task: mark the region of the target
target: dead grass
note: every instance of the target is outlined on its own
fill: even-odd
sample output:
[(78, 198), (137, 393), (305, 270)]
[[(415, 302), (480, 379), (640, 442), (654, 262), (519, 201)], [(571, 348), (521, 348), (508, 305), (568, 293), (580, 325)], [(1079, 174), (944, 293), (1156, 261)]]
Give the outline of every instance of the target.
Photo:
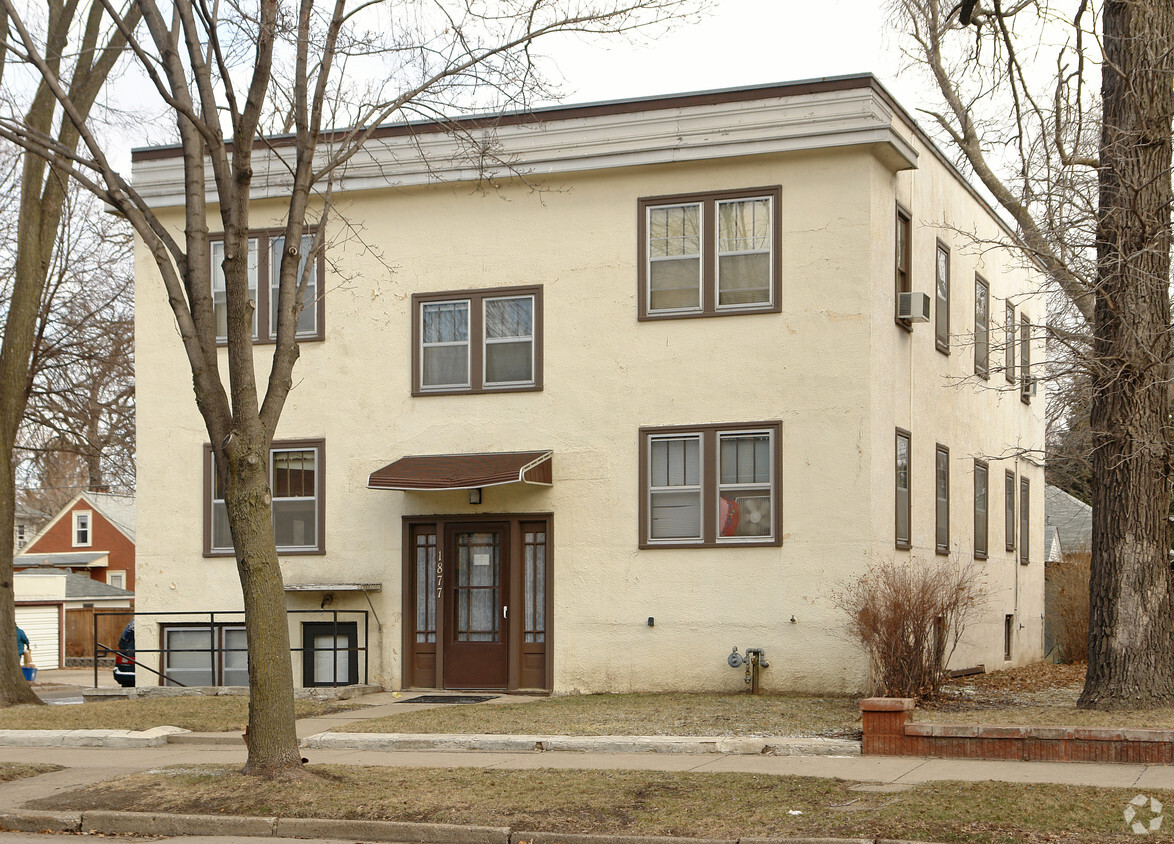
[[(79, 705), (20, 705), (0, 709), (0, 729), (100, 729), (145, 730), (160, 726), (174, 726), (198, 732), (243, 731), (247, 723), (248, 696), (195, 696), (92, 702)], [(295, 704), (297, 717), (304, 718), (352, 708), (357, 705), (351, 701), (333, 702), (297, 700)]]
[(353, 722), (337, 729), (354, 732), (517, 734), (571, 735), (575, 736), (624, 735), (758, 736), (767, 735), (858, 736), (860, 715), (857, 699), (763, 695), (667, 694), (567, 695), (529, 703), (444, 706), (428, 710), (408, 711), (380, 718)]
[(1038, 663), (1030, 666), (957, 679), (950, 682), (937, 700), (920, 705), (915, 714), (915, 721), (993, 726), (1062, 726), (1137, 729), (1174, 729), (1174, 709), (1094, 711), (1076, 709), (1076, 702), (1083, 685), (1087, 665)]
[(0, 763), (0, 782), (6, 782), (36, 776), (54, 771), (61, 770), (63, 766), (45, 763)]
[[(983, 844), (1062, 841), (1077, 844), (1136, 841), (1124, 824), (1123, 810), (1136, 791), (1055, 785), (935, 782), (897, 793), (855, 792), (850, 783), (831, 779), (745, 774), (712, 774), (630, 771), (532, 771), (417, 769), (311, 766), (320, 776), (296, 782), (267, 782), (243, 777), (228, 767), (201, 766), (153, 771), (33, 802), (31, 808), (73, 811), (106, 808), (157, 812), (369, 819), (505, 826), (518, 830), (736, 838), (741, 836), (892, 838)], [(1146, 794), (1174, 806), (1174, 792), (1151, 790)]]

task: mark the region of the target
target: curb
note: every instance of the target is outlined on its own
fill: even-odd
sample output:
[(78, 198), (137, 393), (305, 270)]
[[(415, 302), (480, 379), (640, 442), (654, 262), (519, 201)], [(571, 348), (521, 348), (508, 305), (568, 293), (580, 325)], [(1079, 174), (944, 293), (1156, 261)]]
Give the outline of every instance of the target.
[(83, 747), (134, 748), (153, 747), (165, 745), (172, 734), (189, 732), (179, 727), (164, 726), (142, 731), (116, 730), (0, 730), (0, 746), (15, 747)]
[(508, 828), (384, 821), (315, 819), (97, 811), (74, 813), (18, 810), (0, 813), (0, 829), (8, 831), (156, 835), (340, 838), (411, 844), (932, 844), (924, 842), (871, 838), (749, 837), (725, 839), (514, 831)]
[(709, 754), (788, 756), (860, 756), (860, 742), (840, 739), (779, 737), (745, 738), (666, 736), (602, 736), (580, 737), (542, 735), (519, 735), (401, 734), (325, 732), (301, 739), (300, 745), (306, 749), (352, 749), (357, 750), (543, 752), (559, 751), (566, 752)]

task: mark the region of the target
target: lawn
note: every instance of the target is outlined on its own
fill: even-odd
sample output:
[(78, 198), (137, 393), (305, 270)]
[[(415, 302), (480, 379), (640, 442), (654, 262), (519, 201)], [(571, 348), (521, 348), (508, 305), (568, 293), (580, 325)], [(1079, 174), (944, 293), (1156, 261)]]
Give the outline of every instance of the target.
[(995, 726), (1061, 726), (1139, 729), (1174, 729), (1174, 709), (1094, 711), (1076, 709), (1076, 702), (1082, 688), (1086, 668), (1084, 664), (1062, 665), (1039, 663), (1020, 668), (957, 679), (948, 684), (939, 699), (921, 706), (914, 712), (914, 721)]
[[(973, 843), (1062, 841), (1077, 844), (1136, 841), (1124, 824), (1123, 810), (1136, 794), (1133, 790), (1013, 783), (927, 783), (899, 792), (856, 791), (852, 783), (832, 779), (746, 774), (717, 774), (623, 771), (428, 769), (310, 766), (319, 776), (296, 782), (274, 782), (245, 778), (228, 767), (191, 766), (139, 774), (32, 802), (30, 808), (73, 811), (106, 808), (150, 812), (370, 819), (503, 826), (519, 831), (586, 832), (607, 835), (676, 835), (692, 837), (792, 836), (875, 837)], [(1150, 791), (1146, 794), (1174, 806), (1174, 792)]]
[(614, 735), (760, 736), (776, 735), (858, 737), (860, 716), (858, 698), (763, 695), (723, 695), (699, 694), (634, 694), (561, 696), (527, 703), (444, 706), (426, 710), (408, 711), (374, 719), (352, 722), (337, 729), (351, 732), (564, 735), (581, 736)]
[[(160, 726), (175, 726), (198, 732), (243, 731), (247, 723), (248, 696), (196, 696), (103, 701), (74, 705), (23, 705), (0, 708), (0, 729), (98, 729), (145, 730)], [(349, 702), (323, 702), (298, 699), (295, 703), (297, 717), (302, 718), (353, 708), (356, 704)]]

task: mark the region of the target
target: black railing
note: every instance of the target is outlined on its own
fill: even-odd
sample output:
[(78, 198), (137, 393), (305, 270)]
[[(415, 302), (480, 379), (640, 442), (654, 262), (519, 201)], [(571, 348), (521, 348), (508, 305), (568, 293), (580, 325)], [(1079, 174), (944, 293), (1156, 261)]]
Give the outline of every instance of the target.
[[(176, 619), (173, 623), (159, 622), (160, 644), (165, 630), (209, 630), (209, 646), (193, 648), (140, 648), (137, 635), (133, 656), (124, 655), (132, 660), (137, 670), (141, 667), (163, 679), (164, 685), (187, 686), (182, 682), (166, 674), (163, 662), (166, 655), (184, 653), (208, 654), (208, 670), (214, 685), (224, 685), (215, 682), (218, 677), (223, 681), (224, 669), (222, 654), (241, 653), (248, 654), (247, 647), (219, 647), (216, 632), (230, 626), (243, 630), (244, 611), (199, 612), (195, 611), (141, 612), (112, 610), (93, 613), (93, 659), (94, 687), (98, 684), (98, 658), (120, 653), (119, 647), (98, 641), (98, 616), (119, 616), (134, 620), (141, 618)], [(330, 653), (332, 657), (330, 682), (314, 682), (314, 686), (338, 687), (353, 684), (353, 680), (339, 680), (338, 664), (339, 654), (348, 654), (347, 676), (350, 676), (349, 655), (354, 655), (356, 663), (361, 654), (363, 683), (368, 684), (369, 670), (368, 648), (369, 636), (369, 612), (365, 610), (306, 610), (286, 610), (287, 615), (317, 616), (314, 621), (324, 626), (329, 625), (333, 632), (331, 648), (315, 648), (304, 640), (301, 647), (291, 645), (290, 653), (301, 652), (306, 660), (318, 653)], [(339, 616), (362, 618), (362, 641), (339, 647), (339, 631), (355, 622), (348, 620), (340, 623)], [(158, 655), (159, 671), (144, 664), (138, 656), (143, 653)]]

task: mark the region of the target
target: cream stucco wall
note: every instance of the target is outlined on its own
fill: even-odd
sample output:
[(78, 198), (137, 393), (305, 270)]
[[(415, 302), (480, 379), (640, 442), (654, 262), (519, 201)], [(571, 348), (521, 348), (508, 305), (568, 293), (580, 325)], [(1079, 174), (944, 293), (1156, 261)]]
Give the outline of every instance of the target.
[[(372, 601), (371, 679), (392, 688), (401, 685), (401, 516), (412, 514), (553, 512), (553, 658), (555, 691), (739, 690), (743, 674), (725, 665), (731, 647), (764, 647), (771, 663), (762, 680), (766, 689), (849, 692), (863, 687), (868, 664), (846, 637), (828, 593), (874, 560), (892, 558), (892, 437), (895, 424), (914, 431), (914, 559), (933, 557), (933, 442), (951, 447), (953, 541), (960, 559), (970, 546), (970, 458), (1003, 453), (1008, 443), (1042, 444), (1042, 395), (1027, 408), (1015, 394), (974, 389), (968, 345), (946, 358), (933, 349), (932, 324), (907, 335), (892, 322), (893, 206), (896, 195), (915, 210), (915, 290), (931, 290), (932, 242), (942, 223), (997, 232), (975, 201), (931, 155), (923, 153), (919, 170), (900, 172), (872, 145), (641, 165), (504, 181), (497, 190), (456, 183), (343, 193), (336, 202), (340, 222), (329, 229), (325, 341), (304, 344), (277, 438), (326, 438), (326, 555), (282, 558), (287, 583), (341, 581), (383, 584)], [(136, 596), (138, 611), (240, 609), (234, 562), (201, 557), (203, 426), (191, 398), (190, 377), (156, 271), (140, 249), (136, 285), (140, 489)], [(781, 185), (782, 313), (650, 322), (636, 321), (636, 202), (639, 197), (771, 185)], [(638, 430), (642, 426), (767, 421), (782, 425), (782, 546), (752, 548), (638, 549)], [(411, 397), (410, 298), (414, 292), (542, 284), (544, 299), (544, 388), (536, 393)], [(469, 506), (464, 493), (407, 493), (366, 489), (368, 474), (404, 454), (553, 449), (553, 487), (488, 487), (481, 505)], [(1002, 557), (1001, 506), (992, 512), (990, 578), (999, 598), (958, 658), (1002, 665), (1002, 619), (1015, 571), (1025, 626), (1017, 659), (1039, 654), (1043, 563), (1018, 569)], [(963, 331), (973, 316), (972, 262), (982, 261), (997, 309), (1010, 290), (1022, 297), (1027, 277), (990, 254), (964, 257), (961, 239), (955, 255), (954, 326)], [(1042, 471), (1018, 461), (1033, 477), (1033, 534), (1042, 559)], [(337, 593), (331, 609), (368, 609), (362, 593)], [(256, 203), (255, 225), (280, 222), (278, 205)], [(322, 593), (293, 593), (290, 608), (318, 608)], [(992, 500), (1001, 505), (1002, 462), (991, 458)], [(263, 377), (269, 347), (258, 346), (258, 371)]]

